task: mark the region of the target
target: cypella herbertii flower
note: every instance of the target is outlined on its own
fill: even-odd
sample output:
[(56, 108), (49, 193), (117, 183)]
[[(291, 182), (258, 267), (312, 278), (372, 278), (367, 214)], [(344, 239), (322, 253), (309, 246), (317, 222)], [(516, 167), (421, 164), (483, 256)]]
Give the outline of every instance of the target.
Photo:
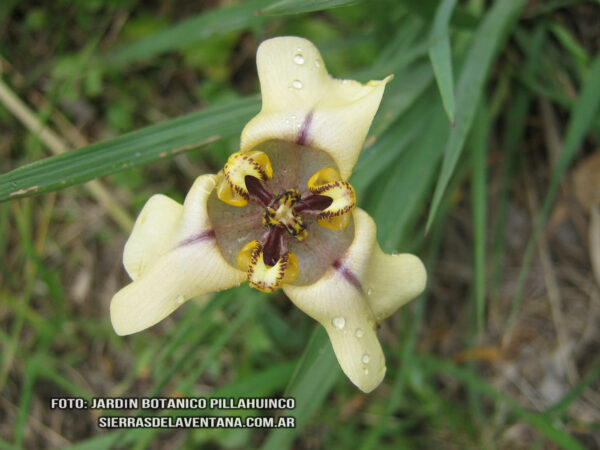
[(351, 381), (363, 391), (369, 392), (379, 385), (385, 373), (385, 359), (375, 331), (378, 323), (423, 291), (426, 279), (424, 267), (418, 257), (408, 254), (388, 255), (383, 253), (376, 240), (376, 227), (373, 219), (356, 205), (356, 194), (348, 181), (387, 83), (391, 78), (362, 84), (355, 81), (334, 79), (328, 74), (320, 54), (310, 41), (296, 37), (279, 37), (262, 42), (257, 53), (257, 63), (262, 95), (262, 110), (243, 128), (240, 151), (230, 156), (223, 170), (216, 175), (203, 175), (197, 178), (182, 205), (163, 195), (155, 195), (149, 199), (137, 219), (124, 251), (124, 266), (133, 281), (114, 295), (111, 304), (111, 318), (114, 329), (120, 335), (135, 333), (156, 324), (191, 297), (236, 286), (246, 280), (255, 288), (269, 293), (281, 287), (294, 304), (325, 327), (340, 365)]

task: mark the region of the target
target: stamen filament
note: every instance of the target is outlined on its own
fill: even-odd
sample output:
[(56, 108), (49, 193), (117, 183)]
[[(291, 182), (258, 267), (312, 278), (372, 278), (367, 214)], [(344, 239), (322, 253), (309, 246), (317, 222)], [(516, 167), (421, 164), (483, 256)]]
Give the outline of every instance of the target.
[(260, 205), (265, 208), (271, 204), (275, 198), (275, 197), (262, 181), (255, 177), (248, 174), (245, 178), (245, 183), (249, 194), (249, 198)]
[(301, 214), (314, 215), (318, 215), (322, 211), (331, 205), (333, 199), (329, 197), (321, 195), (317, 195), (309, 193), (307, 196), (302, 198), (293, 208), (295, 213)]
[(284, 230), (279, 227), (271, 227), (268, 232), (263, 247), (263, 255), (264, 263), (268, 266), (274, 266), (283, 254), (287, 252), (284, 240)]

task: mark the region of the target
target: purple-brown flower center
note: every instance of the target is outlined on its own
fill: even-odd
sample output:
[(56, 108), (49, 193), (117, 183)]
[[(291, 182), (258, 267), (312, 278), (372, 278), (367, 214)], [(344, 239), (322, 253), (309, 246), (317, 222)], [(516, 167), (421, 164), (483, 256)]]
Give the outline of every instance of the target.
[[(251, 242), (256, 241), (266, 269), (280, 267), (288, 254), (294, 254), (297, 259), (298, 275), (293, 284), (300, 285), (311, 284), (323, 276), (324, 272), (338, 260), (349, 246), (354, 236), (354, 226), (350, 215), (348, 223), (343, 229), (329, 229), (317, 222), (332, 216), (335, 200), (328, 196), (311, 192), (308, 181), (318, 172), (325, 168), (337, 168), (336, 164), (326, 152), (290, 142), (273, 140), (261, 144), (258, 150), (267, 155), (272, 167), (272, 175), (263, 177), (264, 170), (256, 170), (255, 174), (239, 177), (239, 173), (230, 170), (229, 176), (235, 182), (243, 181), (245, 189), (241, 194), (247, 200), (244, 205), (238, 206), (220, 200), (215, 189), (208, 202), (208, 212), (215, 234), (217, 245), (223, 256), (232, 266), (239, 267), (239, 253)], [(253, 170), (246, 159), (240, 158), (241, 163)]]
[(262, 243), (264, 253), (263, 257), (265, 264), (273, 267), (286, 251), (284, 233), (300, 241), (306, 239), (307, 233), (302, 216), (315, 216), (332, 204), (332, 199), (325, 196), (312, 194), (309, 190), (302, 194), (296, 189), (288, 189), (275, 196), (271, 191), (268, 186), (256, 177), (248, 175), (244, 179), (248, 191), (249, 199), (264, 208), (263, 224), (268, 230)]

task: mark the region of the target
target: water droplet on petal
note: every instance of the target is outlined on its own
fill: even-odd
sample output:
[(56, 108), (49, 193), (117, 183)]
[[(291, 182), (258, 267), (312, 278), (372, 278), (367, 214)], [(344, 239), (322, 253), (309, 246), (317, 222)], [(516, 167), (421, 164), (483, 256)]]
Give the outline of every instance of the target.
[(364, 368), (363, 371), (365, 375), (368, 375), (369, 374), (369, 370), (368, 368)]
[(361, 328), (357, 328), (355, 332), (355, 336), (359, 339), (363, 337), (364, 336), (364, 332)]
[(368, 287), (367, 291), (367, 295), (370, 296), (372, 295), (373, 289), (370, 287)]
[(293, 59), (296, 64), (300, 65), (304, 64), (304, 58), (302, 54), (297, 53), (294, 57)]
[(343, 317), (339, 316), (333, 318), (332, 323), (337, 329), (342, 330), (345, 326), (346, 321), (345, 320)]
[(364, 364), (368, 364), (370, 360), (370, 356), (366, 353), (362, 356), (362, 361)]
[(299, 80), (296, 79), (292, 81), (292, 87), (299, 90), (300, 89), (303, 87), (302, 82)]
[(184, 296), (182, 295), (178, 295), (175, 300), (178, 305), (179, 305), (183, 304), (184, 300)]
[(321, 66), (321, 64), (320, 59), (319, 61), (318, 59), (314, 61), (314, 64), (316, 68), (320, 68)]

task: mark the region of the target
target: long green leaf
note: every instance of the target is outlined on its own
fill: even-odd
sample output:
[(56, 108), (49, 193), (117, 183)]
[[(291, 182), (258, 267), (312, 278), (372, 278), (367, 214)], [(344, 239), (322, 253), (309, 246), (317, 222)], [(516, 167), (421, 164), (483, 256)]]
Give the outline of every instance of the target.
[(341, 373), (339, 365), (336, 359), (324, 328), (318, 324), (290, 382), (285, 395), (296, 399), (296, 407), (293, 411), (285, 413), (293, 415), (296, 419), (296, 428), (278, 429), (271, 432), (263, 445), (262, 449), (280, 449), (288, 447), (296, 436), (308, 422), (311, 417), (324, 401), (326, 396)]
[(461, 154), (467, 135), (470, 130), (478, 103), (482, 93), (486, 77), (496, 54), (510, 25), (514, 23), (525, 4), (525, 0), (505, 0), (494, 4), (478, 28), (473, 38), (473, 42), (462, 70), (457, 89), (457, 108), (455, 128), (451, 134), (433, 199), (425, 230), (429, 230), (434, 219), (441, 200)]
[(592, 367), (581, 381), (558, 401), (546, 410), (546, 414), (558, 415), (567, 411), (569, 407), (583, 392), (594, 384), (600, 377), (600, 357), (597, 357)]
[(600, 103), (600, 56), (597, 56), (593, 62), (586, 80), (573, 107), (567, 129), (564, 144), (557, 163), (554, 169), (542, 207), (538, 214), (531, 238), (528, 243), (522, 262), (512, 307), (508, 322), (508, 332), (512, 329), (519, 311), (524, 287), (531, 265), (539, 237), (545, 225), (561, 181), (577, 151), (596, 116)]
[(473, 292), (475, 303), (477, 333), (481, 335), (484, 331), (486, 288), (485, 284), (486, 270), (486, 213), (487, 208), (486, 201), (486, 157), (488, 148), (488, 135), (490, 123), (489, 111), (482, 101), (478, 116), (475, 121), (476, 126), (470, 140), (470, 147), (471, 177), (472, 183), (471, 194), (473, 213), (474, 246), (473, 267)]
[(271, 4), (274, 0), (251, 0), (242, 2), (230, 7), (217, 9), (213, 9), (183, 21), (163, 31), (158, 32), (110, 52), (99, 59), (101, 64), (115, 67), (127, 65), (137, 61), (149, 59), (159, 54), (176, 49), (180, 49), (205, 39), (216, 37), (231, 32), (245, 29), (263, 22), (267, 17), (256, 13)]
[(238, 134), (243, 126), (258, 110), (259, 104), (257, 98), (252, 97), (239, 100), (228, 105), (209, 108), (132, 132), (113, 139), (87, 146), (80, 149), (38, 161), (0, 176), (0, 202), (56, 190), (85, 182), (95, 178), (115, 173), (128, 168), (143, 165), (184, 151), (188, 151), (222, 138)]
[(210, 38), (221, 36), (227, 33), (238, 31), (261, 25), (266, 21), (272, 19), (271, 15), (291, 15), (329, 9), (354, 4), (365, 0), (305, 0), (301, 1), (293, 0), (246, 0), (229, 7), (213, 9), (196, 16), (192, 17), (166, 29), (111, 51), (97, 60), (100, 66), (121, 67), (142, 60), (147, 60), (162, 53), (183, 48)]
[(369, 147), (364, 150), (360, 156), (351, 179), (351, 183), (359, 194), (365, 190), (382, 172), (389, 168), (391, 163), (419, 136), (423, 134), (423, 131), (429, 122), (423, 120), (423, 117), (430, 117), (432, 110), (436, 105), (431, 101), (433, 90), (429, 90), (427, 94), (418, 99), (409, 109), (406, 113), (391, 126)]
[(486, 395), (496, 402), (503, 403), (510, 407), (513, 413), (520, 418), (528, 423), (553, 442), (563, 448), (571, 450), (574, 449), (583, 449), (582, 445), (565, 431), (559, 428), (550, 420), (542, 414), (531, 411), (521, 406), (517, 401), (497, 390), (492, 386), (469, 370), (464, 369), (449, 362), (430, 356), (423, 356), (419, 357), (424, 367), (433, 373), (443, 373), (451, 376), (459, 380), (474, 390)]
[[(377, 202), (376, 206), (369, 209), (377, 223), (378, 241), (384, 250), (389, 252), (399, 250), (398, 245), (407, 242), (412, 238), (408, 232), (412, 224), (416, 221), (432, 189), (436, 171), (442, 154), (443, 144), (447, 138), (449, 126), (441, 107), (435, 105), (429, 111), (428, 132), (420, 134), (392, 164), (390, 176), (384, 188), (374, 194)], [(404, 245), (400, 249), (405, 250)]]
[[(415, 305), (412, 313), (405, 312), (411, 316), (408, 325), (408, 331), (399, 350), (399, 364), (394, 366), (395, 372), (391, 391), (385, 409), (375, 424), (366, 432), (359, 448), (363, 450), (378, 448), (378, 444), (385, 429), (389, 418), (397, 409), (404, 396), (408, 382), (411, 377), (410, 372), (421, 372), (419, 361), (414, 356), (414, 351), (425, 315), (425, 308), (429, 296), (431, 285), (427, 285), (425, 292), (418, 298), (413, 301)], [(442, 220), (435, 225), (430, 236), (429, 245), (425, 259), (425, 265), (429, 273), (434, 273), (439, 258), (439, 254), (444, 235), (446, 213), (449, 203), (447, 197), (442, 204)]]
[[(502, 272), (504, 265), (509, 202), (510, 198), (510, 184), (518, 156), (518, 151), (525, 133), (526, 119), (531, 104), (531, 93), (517, 84), (512, 90), (513, 99), (508, 108), (504, 119), (506, 126), (506, 131), (503, 141), (503, 146), (507, 152), (501, 170), (501, 183), (498, 195), (499, 199), (496, 209), (496, 222), (492, 236), (491, 260), (493, 265), (491, 279), (492, 297), (498, 297)], [(523, 69), (523, 74), (528, 77), (537, 72), (542, 49), (546, 39), (544, 27), (539, 25), (532, 34), (525, 51), (527, 56), (526, 63)]]
[(351, 5), (364, 1), (365, 0), (304, 0), (300, 1), (296, 0), (279, 0), (270, 5), (262, 10), (261, 13), (274, 15), (287, 14), (292, 14), (312, 12), (322, 10)]
[(451, 124), (454, 124), (455, 108), (453, 78), (449, 32), (449, 23), (452, 12), (456, 4), (456, 0), (445, 0), (440, 5), (436, 13), (430, 38), (429, 56), (446, 113)]
[[(422, 0), (418, 1), (410, 0), (398, 0), (412, 13), (420, 16), (427, 21), (431, 21), (434, 17), (439, 4), (439, 0)], [(475, 16), (463, 6), (459, 6), (453, 10), (451, 21), (451, 26), (456, 27), (470, 29), (475, 27), (478, 21), (476, 16)]]

